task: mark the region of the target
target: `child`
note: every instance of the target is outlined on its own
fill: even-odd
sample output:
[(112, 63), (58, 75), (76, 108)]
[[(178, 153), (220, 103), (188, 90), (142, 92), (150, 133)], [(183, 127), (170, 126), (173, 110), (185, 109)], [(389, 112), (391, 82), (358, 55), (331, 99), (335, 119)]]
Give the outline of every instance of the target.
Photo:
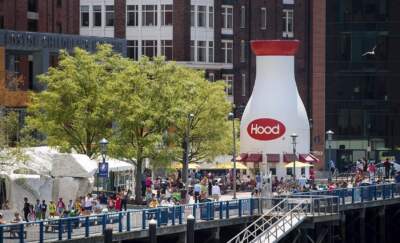
[(50, 218), (54, 218), (56, 215), (56, 203), (55, 205), (54, 201), (50, 201), (49, 208), (49, 216)]

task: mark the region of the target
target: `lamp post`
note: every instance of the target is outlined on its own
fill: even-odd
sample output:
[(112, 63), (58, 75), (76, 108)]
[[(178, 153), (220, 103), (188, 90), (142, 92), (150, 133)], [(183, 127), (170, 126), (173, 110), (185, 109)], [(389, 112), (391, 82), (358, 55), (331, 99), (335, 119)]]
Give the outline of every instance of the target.
[(334, 133), (333, 131), (329, 130), (325, 133), (327, 134), (328, 148), (328, 164), (329, 174), (328, 181), (330, 182), (332, 179), (332, 172), (330, 167), (331, 165), (330, 166), (331, 160), (331, 147), (332, 137)]
[(234, 165), (233, 170), (233, 199), (237, 199), (236, 194), (237, 189), (236, 186), (236, 140), (235, 123), (235, 119), (234, 114), (235, 113), (231, 112), (229, 114), (229, 119), (233, 120), (232, 121), (232, 128), (233, 146), (232, 150), (233, 162)]
[[(99, 141), (100, 146), (100, 150), (102, 158), (102, 163), (105, 163), (106, 161), (107, 148), (108, 144), (109, 143), (107, 139), (103, 138)], [(100, 174), (99, 168), (101, 167), (98, 167), (97, 180), (97, 195), (99, 192), (99, 172)]]
[(294, 133), (290, 135), (292, 139), (293, 149), (293, 153), (294, 157), (293, 162), (293, 179), (295, 183), (296, 181), (296, 146), (297, 140), (296, 142), (298, 135), (295, 133)]
[(189, 161), (190, 139), (190, 126), (192, 121), (194, 117), (194, 114), (190, 113), (187, 117), (187, 125), (185, 133), (184, 152), (184, 161), (182, 169), (182, 177), (183, 181), (185, 184), (186, 191), (188, 191), (187, 178), (188, 180), (188, 165)]

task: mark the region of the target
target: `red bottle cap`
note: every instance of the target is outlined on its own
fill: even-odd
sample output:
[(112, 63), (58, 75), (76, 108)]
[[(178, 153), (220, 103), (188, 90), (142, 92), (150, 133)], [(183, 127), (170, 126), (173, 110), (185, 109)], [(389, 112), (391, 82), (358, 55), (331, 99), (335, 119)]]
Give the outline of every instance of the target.
[(251, 41), (251, 46), (253, 53), (257, 56), (294, 56), (296, 53), (298, 49), (300, 42), (297, 40), (255, 40)]

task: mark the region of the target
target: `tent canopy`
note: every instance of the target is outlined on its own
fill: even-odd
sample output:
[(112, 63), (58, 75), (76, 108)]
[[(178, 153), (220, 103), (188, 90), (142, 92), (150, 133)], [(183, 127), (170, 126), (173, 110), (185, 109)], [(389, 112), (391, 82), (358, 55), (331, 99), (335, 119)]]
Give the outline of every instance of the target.
[[(171, 168), (176, 169), (182, 169), (183, 165), (182, 163), (178, 162), (173, 162), (171, 166)], [(192, 170), (198, 169), (199, 167), (199, 165), (194, 163), (189, 163), (188, 168)]]
[[(313, 165), (306, 163), (305, 163), (298, 161), (295, 162), (295, 167), (297, 168), (301, 168), (310, 167)], [(294, 162), (292, 162), (287, 164), (286, 163), (285, 168), (293, 168), (294, 164)]]
[(108, 163), (109, 169), (110, 172), (125, 171), (133, 170), (135, 167), (135, 166), (127, 162), (113, 158), (107, 158), (106, 161)]
[[(232, 162), (219, 162), (215, 163), (204, 163), (200, 165), (200, 169), (207, 170), (222, 170), (233, 169), (234, 167), (234, 163)], [(244, 170), (248, 169), (244, 164), (240, 162), (236, 162), (236, 168), (240, 170)]]

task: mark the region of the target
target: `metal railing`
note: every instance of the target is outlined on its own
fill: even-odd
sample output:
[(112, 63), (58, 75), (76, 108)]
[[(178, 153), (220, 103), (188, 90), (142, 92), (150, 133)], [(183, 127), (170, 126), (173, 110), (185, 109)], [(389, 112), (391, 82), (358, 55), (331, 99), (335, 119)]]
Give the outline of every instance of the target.
[[(274, 235), (276, 240), (283, 236), (283, 234), (291, 230), (307, 216), (318, 216), (330, 214), (338, 214), (339, 210), (339, 201), (338, 197), (328, 196), (314, 196), (292, 195), (287, 197), (279, 197), (275, 198), (272, 207), (256, 220), (228, 242), (228, 243), (259, 242), (268, 242)], [(285, 223), (289, 222), (289, 228), (286, 228)], [(296, 224), (293, 219), (298, 219)], [(278, 235), (280, 229), (282, 235)]]

